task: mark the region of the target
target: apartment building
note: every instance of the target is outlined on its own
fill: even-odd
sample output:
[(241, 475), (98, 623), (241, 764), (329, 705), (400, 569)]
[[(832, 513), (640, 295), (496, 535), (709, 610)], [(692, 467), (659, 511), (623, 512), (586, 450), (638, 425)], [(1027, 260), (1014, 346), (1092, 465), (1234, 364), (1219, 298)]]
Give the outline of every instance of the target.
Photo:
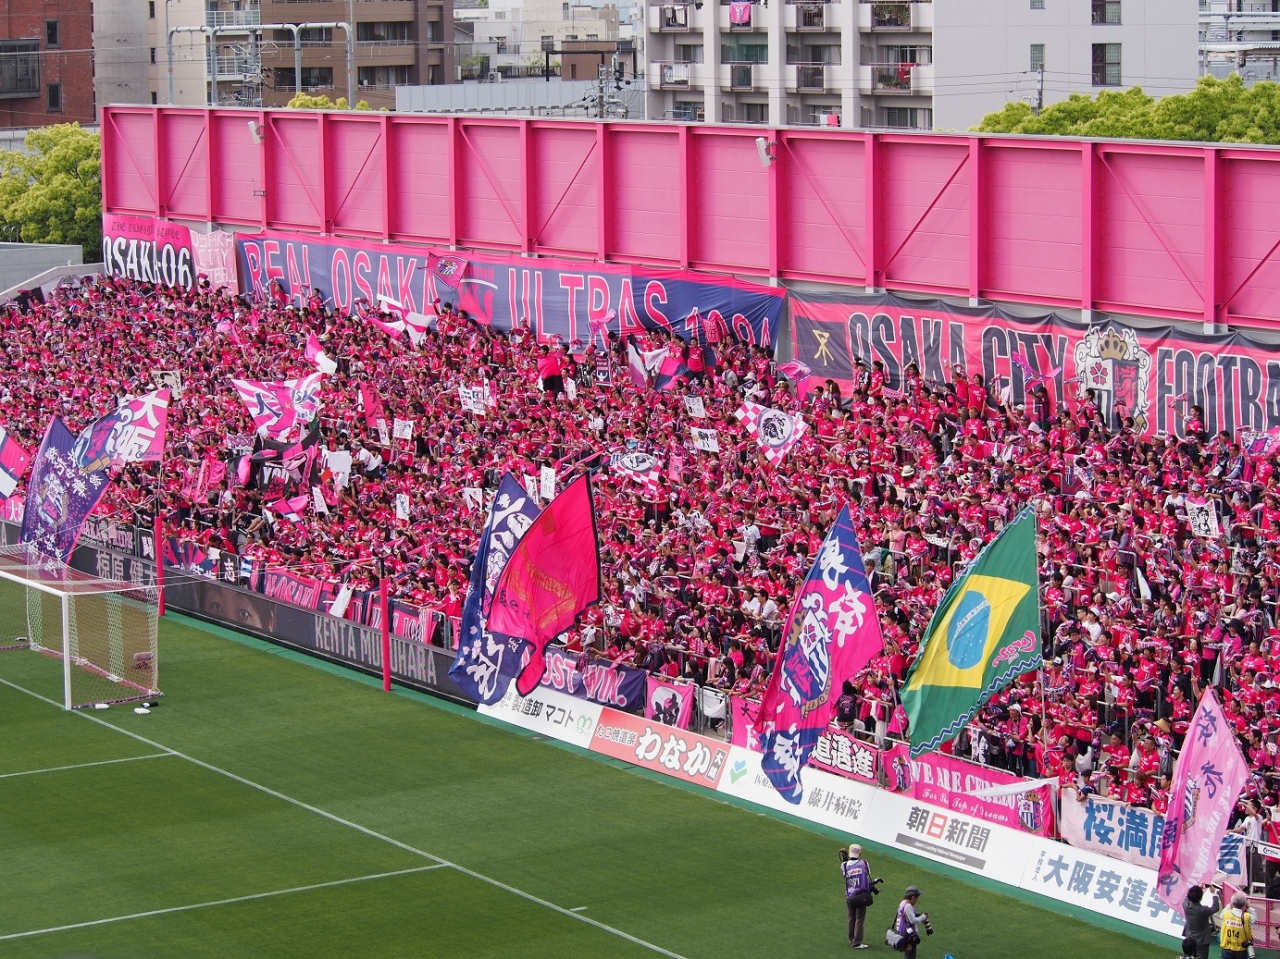
[(1247, 83), (1259, 80), (1280, 80), (1280, 0), (1200, 0), (1200, 44), (1203, 72), (1223, 77), (1237, 71)]
[(847, 127), (965, 130), (1013, 99), (1046, 106), (1073, 93), (1139, 85), (1154, 95), (1187, 91), (1198, 77), (1198, 11), (1195, 0), (816, 0), (649, 2), (646, 12), (646, 77), (649, 119)]
[[(334, 99), (347, 96), (350, 85), (356, 100), (366, 100), (374, 109), (395, 107), (394, 87), (407, 84), (432, 85), (455, 81), (452, 0), (262, 0), (263, 49), (262, 56), (264, 106), (285, 105), (299, 89), (312, 94), (325, 94)], [(296, 75), (292, 32), (270, 28), (272, 24), (315, 24), (301, 29), (301, 76)], [(346, 32), (333, 23), (354, 23), (354, 59), (348, 65)]]
[(99, 104), (260, 105), (262, 88), (260, 9), (257, 0), (96, 0), (93, 6), (94, 87)]
[[(594, 79), (600, 57), (582, 57), (587, 43), (608, 54), (614, 53), (619, 32), (618, 7), (612, 4), (595, 5), (559, 0), (489, 0), (482, 6), (472, 3), (454, 9), (455, 22), (468, 31), (460, 37), (459, 62), (461, 79), (491, 79), (495, 76), (512, 77), (539, 75), (547, 65), (562, 67), (558, 73), (567, 79)], [(576, 56), (565, 53), (567, 46), (577, 49)]]
[(87, 0), (0, 0), (0, 126), (20, 128), (75, 121), (95, 123), (91, 26), (91, 3)]

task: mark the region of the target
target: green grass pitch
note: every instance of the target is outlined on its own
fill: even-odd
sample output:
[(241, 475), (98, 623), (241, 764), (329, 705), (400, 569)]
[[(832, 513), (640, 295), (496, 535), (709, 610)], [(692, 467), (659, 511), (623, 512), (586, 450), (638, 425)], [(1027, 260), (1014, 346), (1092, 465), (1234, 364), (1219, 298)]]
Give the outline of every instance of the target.
[[(363, 677), (172, 617), (161, 622), (163, 706), (142, 717), (125, 707), (71, 714), (57, 708), (62, 680), (57, 662), (28, 651), (0, 654), (0, 871), (0, 957), (94, 957), (98, 959), (476, 957), (682, 957), (686, 959), (821, 957), (848, 955), (836, 848), (850, 838), (755, 812), (640, 771), (494, 725), (469, 712), (410, 692), (387, 695)], [(893, 955), (881, 942), (903, 886), (918, 883), (938, 933), (921, 945), (920, 959), (1115, 956), (1168, 959), (1176, 949), (1169, 940), (1129, 938), (1118, 925), (1088, 924), (868, 845), (874, 874), (886, 877), (885, 892), (868, 916), (869, 955)]]

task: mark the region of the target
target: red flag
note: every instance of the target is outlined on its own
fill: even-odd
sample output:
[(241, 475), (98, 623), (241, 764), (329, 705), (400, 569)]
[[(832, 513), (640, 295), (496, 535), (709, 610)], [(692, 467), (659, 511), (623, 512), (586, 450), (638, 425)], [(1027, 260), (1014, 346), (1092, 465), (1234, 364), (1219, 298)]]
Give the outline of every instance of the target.
[(545, 670), (544, 650), (549, 642), (571, 626), (582, 611), (600, 600), (599, 548), (589, 479), (584, 475), (569, 485), (537, 518), (513, 551), (494, 590), (487, 626), (490, 631), (529, 640), (533, 647), (529, 661), (517, 680), (517, 691), (525, 696), (538, 686)]
[(451, 288), (458, 289), (469, 265), (469, 261), (462, 257), (453, 254), (439, 255), (432, 252), (428, 254), (426, 267), (429, 272), (442, 282)]

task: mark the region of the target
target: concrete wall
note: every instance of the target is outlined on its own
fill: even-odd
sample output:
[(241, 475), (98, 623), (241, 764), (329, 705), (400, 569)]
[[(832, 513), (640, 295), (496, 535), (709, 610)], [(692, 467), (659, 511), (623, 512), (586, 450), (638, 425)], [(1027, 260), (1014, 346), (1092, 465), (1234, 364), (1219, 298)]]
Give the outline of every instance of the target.
[(82, 263), (82, 248), (77, 245), (10, 243), (0, 243), (0, 291), (21, 285), (47, 270), (69, 264), (78, 265)]
[(1035, 102), (1039, 78), (1030, 72), (1030, 48), (1033, 43), (1045, 45), (1044, 105), (1064, 100), (1072, 93), (1096, 94), (1102, 87), (1092, 86), (1092, 45), (1121, 43), (1121, 90), (1137, 85), (1153, 96), (1187, 92), (1195, 85), (1199, 72), (1198, 35), (1198, 0), (1122, 0), (1120, 24), (1093, 24), (1091, 0), (1045, 0), (1044, 9), (1031, 9), (1030, 0), (938, 0), (934, 5), (934, 130), (963, 130), (977, 123), (983, 115), (1002, 109), (1006, 102), (1021, 100)]

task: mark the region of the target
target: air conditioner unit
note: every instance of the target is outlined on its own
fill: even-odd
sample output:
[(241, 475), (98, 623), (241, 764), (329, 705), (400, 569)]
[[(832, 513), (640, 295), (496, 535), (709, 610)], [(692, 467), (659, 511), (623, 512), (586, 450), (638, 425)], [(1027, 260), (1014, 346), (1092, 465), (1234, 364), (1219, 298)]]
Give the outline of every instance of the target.
[(502, 79), (502, 74), (496, 70), (490, 70), (487, 75), (488, 82), (500, 82)]

